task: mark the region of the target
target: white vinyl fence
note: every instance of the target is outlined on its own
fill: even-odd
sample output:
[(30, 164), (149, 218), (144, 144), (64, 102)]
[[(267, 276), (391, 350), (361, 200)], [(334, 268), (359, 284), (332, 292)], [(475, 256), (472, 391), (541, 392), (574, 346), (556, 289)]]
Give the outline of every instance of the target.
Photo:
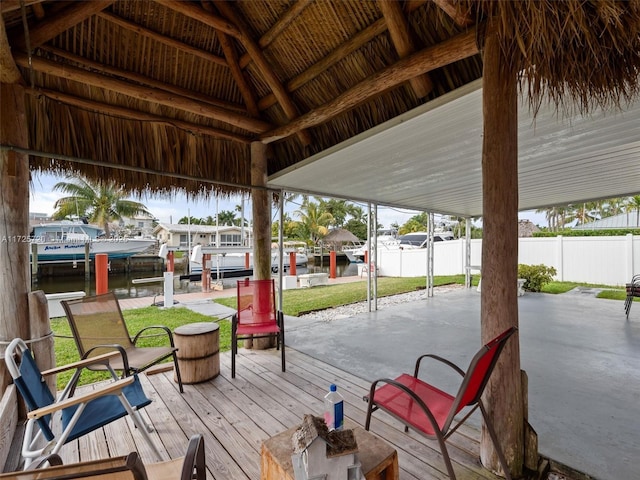
[[(572, 237), (519, 238), (519, 263), (531, 265), (541, 264), (557, 269), (556, 280), (621, 286), (630, 281), (633, 275), (640, 273), (640, 236), (628, 234), (624, 236)], [(425, 276), (427, 269), (426, 249), (408, 250), (394, 250), (378, 249), (378, 261), (379, 275), (406, 277)], [(434, 276), (464, 274), (466, 265), (465, 239), (434, 243)], [(470, 240), (472, 273), (481, 270), (481, 256), (482, 240)]]

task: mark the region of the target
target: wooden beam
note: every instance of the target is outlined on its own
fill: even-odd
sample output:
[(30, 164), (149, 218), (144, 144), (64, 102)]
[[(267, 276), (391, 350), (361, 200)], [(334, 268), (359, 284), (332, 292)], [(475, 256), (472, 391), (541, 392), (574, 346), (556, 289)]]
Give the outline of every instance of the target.
[[(518, 110), (517, 81), (518, 73), (504, 53), (497, 33), (490, 31), (486, 37), (483, 53), (483, 116), (482, 165), (483, 217), (481, 319), (482, 344), (509, 328), (518, 325), (517, 272), (518, 258)], [(483, 398), (490, 420), (493, 425), (513, 478), (520, 478), (523, 472), (524, 452), (524, 428), (525, 420), (521, 382), (519, 338), (517, 333), (506, 344), (502, 355), (487, 385)], [(489, 436), (483, 427), (480, 453), (483, 464), (495, 472), (500, 471), (500, 464)]]
[[(109, 7), (116, 0), (92, 0), (94, 1), (77, 2), (73, 2), (67, 7), (45, 21), (29, 27), (29, 31), (30, 47), (32, 50), (41, 45), (54, 38), (63, 32), (105, 9)], [(26, 49), (26, 38), (24, 32), (21, 31), (21, 35), (11, 40), (11, 44), (17, 49), (22, 50)]]
[(278, 35), (287, 28), (287, 26), (297, 18), (314, 0), (297, 0), (278, 20), (259, 40), (260, 47), (264, 48), (271, 44)]
[(129, 120), (158, 123), (185, 130), (194, 134), (229, 140), (245, 144), (250, 144), (249, 138), (219, 129), (184, 121), (179, 119), (165, 117), (127, 108), (86, 99), (60, 92), (39, 88), (27, 88), (26, 93), (33, 96), (44, 96), (58, 102), (77, 107), (97, 113), (123, 118)]
[[(259, 46), (264, 49), (272, 43), (277, 37), (283, 31), (288, 27), (290, 23), (296, 19), (314, 0), (299, 0), (294, 3), (262, 37), (258, 41)], [(249, 54), (244, 54), (240, 59), (239, 63), (242, 69), (251, 62), (251, 58)]]
[[(379, 0), (378, 4), (386, 21), (390, 36), (396, 50), (400, 58), (404, 58), (417, 50), (411, 38), (410, 26), (402, 10), (401, 4), (395, 0)], [(410, 79), (410, 84), (414, 92), (418, 98), (426, 97), (434, 87), (427, 73)]]
[(10, 45), (7, 38), (4, 20), (1, 16), (0, 19), (0, 83), (11, 84), (21, 82), (22, 76), (13, 58)]
[(203, 59), (210, 62), (226, 67), (228, 67), (227, 61), (223, 58), (205, 51), (169, 37), (165, 36), (146, 28), (140, 26), (132, 22), (122, 18), (114, 14), (106, 12), (101, 12), (97, 16), (121, 27), (134, 32), (139, 35), (144, 36), (158, 42), (181, 51)]
[(465, 27), (470, 25), (474, 23), (474, 19), (465, 13), (459, 10), (458, 6), (451, 0), (433, 0), (433, 2), (449, 16), (458, 26)]
[(255, 97), (238, 63), (238, 57), (234, 46), (227, 35), (223, 33), (218, 33), (218, 37), (232, 74), (234, 78), (251, 116), (258, 118), (260, 114)]
[[(302, 73), (290, 80), (286, 85), (287, 91), (293, 92), (315, 78), (350, 54), (357, 50), (382, 33), (387, 29), (386, 19), (381, 18), (370, 25), (349, 39)], [(259, 100), (258, 105), (261, 111), (266, 109), (278, 102), (273, 94), (269, 94)], [(408, 14), (423, 4), (424, 0), (409, 3), (405, 6), (405, 10)], [(241, 58), (241, 67), (244, 66)]]
[(195, 4), (190, 2), (185, 2), (178, 0), (154, 0), (158, 3), (170, 9), (188, 17), (201, 22), (219, 31), (238, 39), (241, 37), (241, 33), (235, 25), (225, 19), (208, 12), (199, 7)]
[[(298, 118), (299, 113), (288, 93), (276, 75), (268, 62), (259, 46), (253, 39), (249, 30), (242, 18), (237, 14), (233, 5), (225, 1), (216, 1), (215, 5), (222, 14), (236, 25), (241, 34), (239, 38), (245, 48), (277, 99), (285, 114), (290, 121)], [(311, 137), (304, 129), (300, 129), (296, 133), (301, 142), (305, 145), (311, 144)]]
[[(258, 118), (260, 115), (254, 95), (238, 64), (238, 58), (237, 53), (233, 44), (225, 33), (221, 32), (217, 32), (218, 39), (222, 48), (227, 64), (229, 67), (247, 107), (247, 109), (251, 116)], [(208, 2), (202, 2), (202, 7), (210, 13), (214, 10), (213, 6)]]
[(311, 127), (321, 124), (344, 112), (349, 110), (379, 94), (400, 84), (416, 76), (469, 57), (478, 53), (475, 27), (446, 41), (423, 50), (403, 59), (371, 76), (324, 105), (306, 114), (289, 124), (275, 129), (260, 136), (262, 142), (269, 143), (287, 137), (295, 133), (300, 129)]
[[(21, 9), (21, 0), (2, 0), (0, 3), (0, 14), (5, 14), (17, 10)], [(25, 8), (32, 5), (39, 4), (45, 0), (24, 0)]]
[(248, 111), (242, 105), (218, 99), (174, 85), (161, 82), (152, 78), (133, 72), (117, 68), (87, 59), (85, 58), (57, 48), (45, 46), (46, 47), (40, 47), (40, 51), (48, 52), (62, 58), (65, 58), (85, 68), (89, 68), (100, 73), (104, 73), (136, 82), (140, 84), (150, 86), (165, 91), (174, 93), (184, 97), (193, 99), (203, 103), (238, 112), (245, 113)]
[[(34, 70), (46, 74), (90, 85), (112, 91), (138, 99), (163, 105), (199, 115), (219, 121), (256, 133), (260, 133), (269, 129), (271, 125), (264, 121), (247, 117), (236, 112), (209, 105), (205, 105), (194, 100), (156, 89), (128, 82), (92, 72), (47, 60), (40, 57), (32, 57), (32, 66)], [(19, 65), (26, 67), (29, 63), (26, 54), (18, 54), (14, 57)]]

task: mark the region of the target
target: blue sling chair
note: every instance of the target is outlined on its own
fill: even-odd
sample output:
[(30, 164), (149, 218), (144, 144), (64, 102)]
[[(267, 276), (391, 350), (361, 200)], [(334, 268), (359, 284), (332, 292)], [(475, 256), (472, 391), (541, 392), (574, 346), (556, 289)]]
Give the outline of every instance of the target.
[[(44, 454), (57, 453), (63, 445), (99, 428), (127, 415), (131, 416), (134, 423), (158, 458), (162, 460), (161, 454), (149, 436), (149, 428), (137, 411), (151, 403), (144, 392), (136, 374), (120, 380), (115, 372), (109, 366), (109, 359), (121, 355), (117, 352), (113, 352), (41, 372), (35, 362), (30, 350), (22, 339), (17, 338), (10, 343), (5, 352), (6, 366), (27, 406), (27, 421), (21, 452), (27, 468), (33, 459)], [(97, 362), (105, 365), (111, 372), (115, 382), (101, 384), (99, 388), (78, 396), (72, 396), (82, 369)], [(67, 370), (75, 370), (75, 373), (57, 400), (45, 382), (44, 377)], [(56, 414), (60, 414), (61, 433), (54, 433), (54, 418)]]

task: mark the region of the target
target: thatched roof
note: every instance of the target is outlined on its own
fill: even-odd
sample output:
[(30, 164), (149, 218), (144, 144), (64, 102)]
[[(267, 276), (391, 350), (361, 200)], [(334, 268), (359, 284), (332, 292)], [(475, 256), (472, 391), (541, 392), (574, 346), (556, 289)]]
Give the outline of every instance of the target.
[(80, 2), (3, 0), (0, 34), (0, 81), (10, 83), (20, 80), (26, 87), (32, 169), (59, 171), (73, 169), (93, 178), (112, 178), (133, 191), (169, 192), (174, 186), (192, 194), (218, 192), (229, 194), (250, 186), (250, 142), (258, 140), (271, 145), (268, 173), (272, 174), (481, 77), (483, 37), (489, 29), (498, 29), (505, 49), (531, 85), (529, 92), (534, 103), (546, 93), (556, 100), (576, 97), (582, 110), (596, 103), (609, 105), (637, 94), (640, 59), (640, 2), (532, 1), (513, 2), (436, 0), (432, 1), (254, 0), (241, 2), (154, 0), (99, 0)]
[(330, 231), (322, 238), (322, 242), (326, 244), (326, 243), (339, 244), (353, 242), (359, 242), (360, 240), (351, 232), (345, 229), (342, 229), (334, 229)]

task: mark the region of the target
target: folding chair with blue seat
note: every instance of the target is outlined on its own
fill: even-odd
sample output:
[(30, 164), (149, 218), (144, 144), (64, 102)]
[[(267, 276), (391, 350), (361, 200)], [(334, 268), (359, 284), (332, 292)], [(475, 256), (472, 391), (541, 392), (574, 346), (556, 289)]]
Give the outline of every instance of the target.
[[(148, 429), (138, 410), (150, 404), (151, 400), (145, 395), (137, 375), (130, 376), (120, 380), (115, 372), (108, 365), (109, 359), (121, 355), (117, 352), (113, 352), (41, 372), (25, 342), (18, 338), (10, 343), (5, 352), (5, 362), (17, 388), (24, 400), (28, 409), (27, 420), (21, 453), (25, 460), (25, 468), (35, 458), (44, 454), (57, 453), (63, 445), (99, 428), (127, 415), (131, 416), (133, 421), (158, 458), (162, 460), (161, 454), (149, 436)], [(96, 389), (82, 395), (72, 396), (77, 381), (83, 368), (96, 363), (104, 364), (110, 370), (115, 382), (102, 384)], [(44, 380), (46, 376), (75, 369), (75, 373), (57, 400)], [(60, 412), (61, 433), (54, 433), (54, 415)]]

